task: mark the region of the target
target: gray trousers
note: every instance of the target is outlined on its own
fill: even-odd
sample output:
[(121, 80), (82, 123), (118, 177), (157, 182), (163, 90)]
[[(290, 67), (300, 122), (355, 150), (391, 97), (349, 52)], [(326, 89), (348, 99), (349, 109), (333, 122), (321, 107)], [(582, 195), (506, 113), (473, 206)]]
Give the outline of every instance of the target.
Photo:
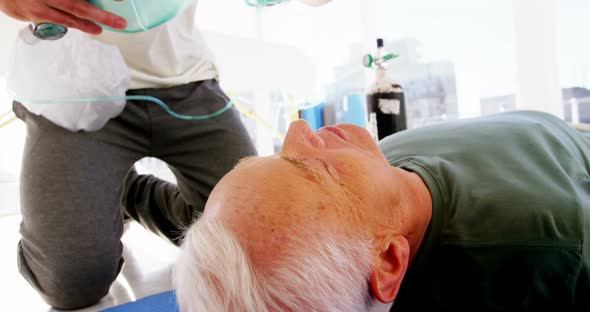
[[(129, 101), (123, 113), (97, 132), (71, 132), (55, 125), (44, 118), (30, 113), (20, 103), (14, 103), (13, 109), (16, 115), (27, 124), (27, 133), (21, 177), (22, 222), (20, 230), (22, 238), (18, 246), (18, 263), (20, 272), (52, 307), (62, 309), (77, 309), (94, 304), (107, 294), (111, 284), (117, 277), (123, 263), (121, 240), (124, 214), (151, 230), (178, 244), (183, 231), (202, 210), (211, 190), (224, 174), (231, 170), (239, 159), (257, 153), (234, 107), (221, 116), (205, 121), (186, 121), (173, 118), (155, 104), (141, 101)], [(172, 110), (185, 115), (204, 115), (217, 111), (226, 105), (228, 100), (214, 79), (166, 89), (129, 90), (128, 95), (151, 95), (163, 100)], [(137, 175), (131, 168), (136, 161), (147, 156), (157, 157), (167, 163), (177, 178), (177, 185), (160, 180), (152, 176)]]

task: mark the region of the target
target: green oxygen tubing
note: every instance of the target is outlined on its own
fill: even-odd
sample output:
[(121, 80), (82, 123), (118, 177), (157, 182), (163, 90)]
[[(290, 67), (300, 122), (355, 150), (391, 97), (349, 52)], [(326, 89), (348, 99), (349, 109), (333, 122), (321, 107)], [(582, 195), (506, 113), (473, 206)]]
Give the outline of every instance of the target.
[(132, 100), (152, 102), (160, 106), (166, 112), (170, 115), (181, 120), (192, 121), (201, 121), (211, 119), (221, 115), (230, 109), (234, 104), (233, 100), (230, 99), (224, 107), (213, 113), (204, 115), (195, 115), (195, 116), (179, 114), (171, 109), (161, 100), (155, 97), (149, 96), (143, 96), (137, 95), (135, 96), (111, 96), (87, 98), (58, 99), (38, 100), (32, 100), (24, 101), (20, 99), (14, 99), (18, 102), (35, 105), (58, 104), (67, 103), (101, 102), (111, 101)]
[(245, 0), (245, 3), (250, 6), (253, 7), (265, 7), (274, 5), (289, 1), (290, 0)]

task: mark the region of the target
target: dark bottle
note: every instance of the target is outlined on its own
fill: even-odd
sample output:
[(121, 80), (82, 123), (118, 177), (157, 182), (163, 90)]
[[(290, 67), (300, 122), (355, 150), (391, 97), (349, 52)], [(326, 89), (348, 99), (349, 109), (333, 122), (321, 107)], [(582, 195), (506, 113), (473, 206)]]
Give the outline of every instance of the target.
[(378, 51), (376, 57), (369, 62), (370, 66), (375, 68), (376, 76), (375, 83), (371, 86), (367, 95), (367, 107), (369, 119), (369, 124), (373, 132), (377, 132), (372, 135), (380, 140), (390, 135), (407, 129), (407, 121), (406, 114), (405, 99), (402, 86), (394, 81), (389, 77), (385, 66), (385, 62), (395, 57), (391, 54), (383, 55), (383, 40), (378, 38)]

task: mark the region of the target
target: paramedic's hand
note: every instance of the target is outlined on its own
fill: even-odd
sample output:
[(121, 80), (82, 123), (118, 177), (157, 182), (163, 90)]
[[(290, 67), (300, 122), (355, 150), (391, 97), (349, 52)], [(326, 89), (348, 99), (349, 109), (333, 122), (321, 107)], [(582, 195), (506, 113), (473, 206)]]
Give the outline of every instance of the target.
[[(77, 29), (92, 34), (98, 34), (103, 30), (93, 22), (99, 23), (115, 29), (122, 29), (126, 28), (126, 22), (123, 18), (97, 8), (85, 0), (0, 0), (0, 10), (9, 16), (18, 20), (34, 22), (38, 23), (43, 22), (47, 22)], [(116, 2), (121, 0), (112, 0)]]

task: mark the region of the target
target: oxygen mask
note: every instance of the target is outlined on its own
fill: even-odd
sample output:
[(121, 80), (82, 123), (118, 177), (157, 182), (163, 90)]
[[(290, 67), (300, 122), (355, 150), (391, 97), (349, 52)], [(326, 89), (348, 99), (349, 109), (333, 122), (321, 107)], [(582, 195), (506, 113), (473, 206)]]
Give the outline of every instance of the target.
[[(87, 1), (99, 8), (124, 18), (127, 22), (127, 27), (122, 30), (113, 29), (99, 24), (102, 28), (112, 31), (126, 33), (135, 33), (149, 30), (167, 22), (175, 17), (189, 5), (193, 0), (125, 0), (118, 1), (111, 0), (89, 0)], [(37, 38), (45, 40), (56, 40), (61, 38), (66, 35), (67, 31), (66, 27), (49, 23), (31, 24), (31, 30)]]

